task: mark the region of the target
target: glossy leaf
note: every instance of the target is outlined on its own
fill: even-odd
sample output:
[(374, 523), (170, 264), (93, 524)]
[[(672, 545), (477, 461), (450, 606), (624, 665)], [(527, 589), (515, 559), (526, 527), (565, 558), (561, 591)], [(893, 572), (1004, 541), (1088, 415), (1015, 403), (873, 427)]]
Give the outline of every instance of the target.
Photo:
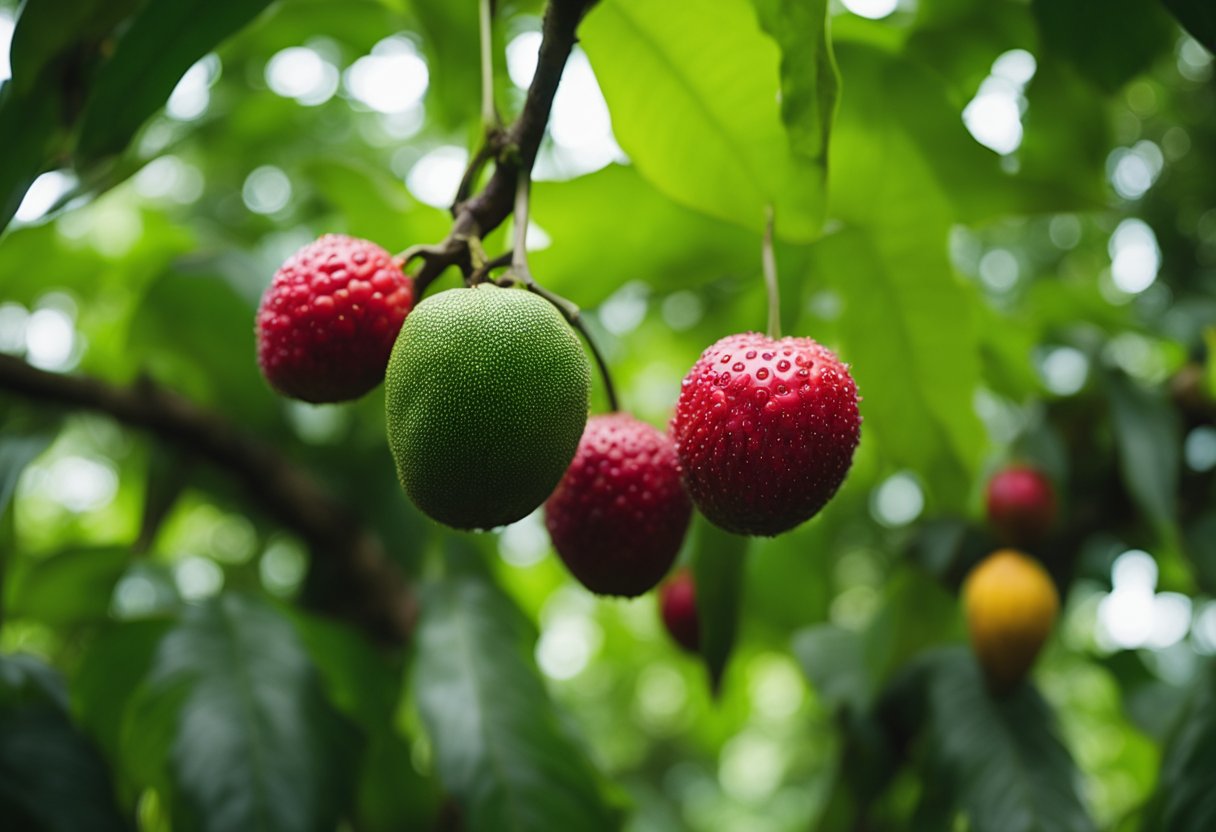
[(55, 150), (58, 126), (57, 109), (61, 102), (56, 91), (20, 94), (11, 81), (0, 84), (0, 144), (6, 149), (0, 156), (0, 231), (4, 230), (12, 219), (29, 187), (48, 164)]
[(174, 828), (205, 830), (331, 830), (350, 800), (356, 739), (353, 729), (324, 697), (318, 676), (291, 625), (264, 602), (226, 594), (200, 606), (188, 608), (177, 625), (160, 642), (148, 676), (128, 715), (124, 731), (127, 760), (154, 780), (166, 762)]
[[(821, 225), (824, 200), (824, 148), (813, 161), (806, 160), (804, 138), (796, 139), (801, 151), (795, 155), (784, 127), (778, 102), (780, 54), (776, 44), (761, 32), (754, 10), (748, 0), (715, 0), (711, 10), (690, 0), (655, 5), (644, 0), (607, 0), (592, 10), (581, 29), (582, 39), (612, 113), (614, 134), (641, 174), (670, 197), (697, 210), (760, 232), (763, 228), (766, 205), (775, 205), (777, 235), (787, 240), (813, 240)], [(818, 99), (799, 100), (799, 124), (810, 122), (809, 108)]]
[(467, 829), (513, 832), (542, 829), (616, 830), (615, 812), (606, 803), (592, 765), (565, 732), (532, 661), (534, 631), (517, 609), (484, 575), (470, 574), (443, 579), (426, 587), (417, 635), (418, 652), (413, 674), (413, 690), (436, 755), (436, 769), (445, 787), (460, 801)]
[(737, 638), (740, 617), (746, 559), (750, 538), (719, 529), (697, 513), (693, 533), (691, 564), (695, 587), (701, 651), (710, 679), (711, 688), (716, 694), (720, 689), (724, 674)]

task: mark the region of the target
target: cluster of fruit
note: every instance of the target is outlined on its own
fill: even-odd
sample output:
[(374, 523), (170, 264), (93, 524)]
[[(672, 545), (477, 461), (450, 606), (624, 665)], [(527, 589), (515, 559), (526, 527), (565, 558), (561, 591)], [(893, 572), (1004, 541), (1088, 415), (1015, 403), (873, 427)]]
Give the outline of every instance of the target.
[[(685, 378), (666, 434), (622, 412), (588, 418), (590, 367), (576, 336), (556, 307), (534, 293), (486, 283), (442, 292), (414, 305), (414, 288), (400, 261), (372, 242), (328, 234), (300, 250), (280, 268), (262, 301), (257, 320), (259, 364), (270, 385), (282, 394), (316, 403), (355, 399), (385, 380), (388, 440), (404, 490), (417, 507), (437, 521), (459, 529), (488, 529), (516, 521), (544, 504), (547, 529), (560, 556), (576, 579), (598, 594), (634, 597), (653, 589), (672, 567), (685, 537), (694, 504), (712, 523), (736, 534), (773, 536), (788, 531), (816, 514), (836, 492), (849, 470), (860, 432), (857, 391), (847, 366), (809, 337), (773, 339), (753, 333), (725, 337), (706, 349)], [(662, 594), (665, 619), (673, 621), (681, 610), (694, 618), (674, 628), (681, 644), (695, 645), (695, 615), (690, 578), (684, 573)]]
[(986, 493), (986, 508), (989, 525), (1007, 547), (989, 554), (972, 569), (963, 584), (963, 600), (972, 647), (991, 687), (998, 692), (1009, 691), (1026, 676), (1052, 629), (1059, 610), (1059, 597), (1051, 576), (1039, 562), (1021, 550), (1045, 539), (1054, 528), (1058, 509), (1053, 486), (1045, 474), (1030, 465), (1014, 465), (999, 471), (989, 480)]

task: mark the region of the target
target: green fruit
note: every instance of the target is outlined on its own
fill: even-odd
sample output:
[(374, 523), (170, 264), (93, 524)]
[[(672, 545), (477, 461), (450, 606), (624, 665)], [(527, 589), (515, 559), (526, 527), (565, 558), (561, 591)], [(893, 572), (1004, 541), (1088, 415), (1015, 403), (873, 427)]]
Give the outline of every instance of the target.
[(408, 315), (394, 346), (386, 374), (387, 436), (401, 482), (409, 498), (431, 518), (458, 529), (487, 529), (516, 521), (532, 512), (551, 494), (574, 456), (587, 419), (590, 367), (576, 336), (553, 305), (530, 292), (484, 285), (448, 290), (423, 301)]

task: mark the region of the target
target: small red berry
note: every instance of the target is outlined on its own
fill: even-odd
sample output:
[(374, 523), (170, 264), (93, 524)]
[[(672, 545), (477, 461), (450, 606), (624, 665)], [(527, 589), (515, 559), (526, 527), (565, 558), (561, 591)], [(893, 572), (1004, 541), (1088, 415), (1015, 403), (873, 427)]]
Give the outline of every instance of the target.
[(671, 427), (686, 483), (694, 503), (711, 522), (728, 531), (742, 534), (775, 536), (813, 517), (837, 491), (848, 471), (861, 433), (856, 386), (847, 368), (831, 352), (810, 338), (772, 339), (754, 332), (725, 337), (706, 349), (684, 379)]
[(987, 486), (986, 501), (988, 520), (995, 531), (1009, 543), (1024, 545), (1041, 540), (1051, 531), (1057, 517), (1057, 502), (1051, 481), (1039, 469), (1026, 465), (1013, 465), (1000, 471), (991, 478)]
[(413, 283), (387, 251), (369, 241), (330, 233), (301, 248), (280, 267), (262, 299), (257, 316), (258, 363), (269, 384), (281, 394), (315, 403), (343, 401), (361, 396), (383, 381), (389, 356), (401, 325), (413, 304)]
[(695, 584), (691, 573), (688, 569), (681, 569), (667, 582), (661, 587), (659, 600), (661, 617), (669, 633), (676, 642), (687, 651), (697, 652), (699, 648), (700, 632), (696, 602)]
[(590, 590), (598, 594), (634, 597), (651, 590), (669, 570), (682, 544), (690, 520), (691, 504), (681, 481), (675, 449), (667, 435), (627, 414), (616, 413), (592, 417), (587, 424), (572, 462), (545, 506), (546, 525), (558, 553), (572, 574)]

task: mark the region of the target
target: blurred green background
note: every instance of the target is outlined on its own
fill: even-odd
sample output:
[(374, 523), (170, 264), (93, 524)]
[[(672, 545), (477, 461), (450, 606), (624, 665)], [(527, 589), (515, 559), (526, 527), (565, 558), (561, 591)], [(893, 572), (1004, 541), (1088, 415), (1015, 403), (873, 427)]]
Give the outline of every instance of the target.
[[(254, 364), (253, 310), (281, 260), (322, 232), (349, 232), (395, 251), (444, 238), (457, 182), (480, 139), (477, 10), (474, 0), (361, 0), (30, 2), (0, 4), (0, 193), (12, 218), (0, 242), (0, 350), (44, 371), (87, 375), (120, 386), (151, 378), (276, 447), (350, 504), (420, 591), (419, 637), (390, 648), (302, 603), (309, 547), (209, 460), (91, 411), (50, 407), (0, 381), (0, 547), (5, 563), (0, 669), (0, 814), (12, 829), (575, 829), (688, 830), (920, 829), (924, 830), (1216, 829), (1216, 500), (1216, 376), (1208, 357), (1216, 337), (1216, 28), (1209, 2), (955, 0), (600, 2), (583, 21), (536, 166), (529, 240), (537, 280), (583, 307), (627, 409), (660, 427), (669, 420), (682, 376), (709, 343), (765, 322), (759, 242), (765, 204), (774, 204), (784, 330), (816, 338), (851, 364), (863, 399), (863, 438), (846, 485), (819, 517), (781, 538), (736, 541), (697, 527), (685, 556), (718, 580), (702, 615), (735, 640), (715, 699), (703, 662), (680, 652), (662, 630), (654, 599), (599, 600), (574, 583), (551, 550), (539, 513), (490, 536), (452, 536), (416, 513), (397, 486), (383, 435), (383, 393), (341, 406), (309, 406), (275, 397)], [(1062, 614), (1032, 681), (1008, 701), (988, 698), (967, 651), (955, 590), (969, 567), (992, 548), (980, 506), (987, 475), (1011, 458), (1042, 465), (1060, 490), (1064, 522), (1036, 552), (1061, 586)], [(502, 0), (494, 26), (496, 100), (508, 119), (517, 113), (535, 67), (543, 4)], [(509, 223), (484, 241), (492, 255), (505, 249)]]

